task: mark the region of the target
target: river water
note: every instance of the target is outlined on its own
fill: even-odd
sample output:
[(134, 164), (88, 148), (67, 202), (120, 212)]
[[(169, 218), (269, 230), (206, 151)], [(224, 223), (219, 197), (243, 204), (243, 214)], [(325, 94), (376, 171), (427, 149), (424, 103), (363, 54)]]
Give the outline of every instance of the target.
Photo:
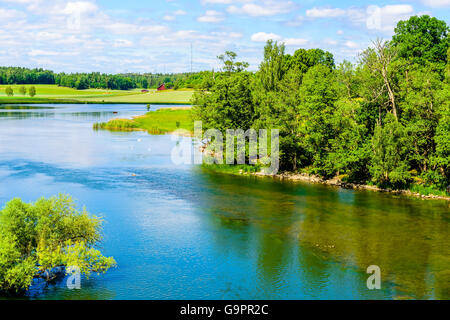
[[(47, 287), (35, 286), (26, 297), (33, 299), (409, 299), (450, 299), (449, 203), (444, 201), (428, 201), (366, 191), (345, 190), (327, 186), (277, 181), (252, 177), (238, 177), (213, 173), (194, 165), (174, 165), (169, 155), (177, 143), (171, 135), (150, 135), (144, 132), (113, 132), (92, 130), (92, 123), (119, 117), (130, 117), (146, 113), (146, 105), (58, 105), (0, 106), (0, 207), (15, 196), (29, 201), (62, 193), (69, 193), (90, 212), (104, 217), (104, 238), (101, 245), (104, 255), (113, 255), (119, 266), (105, 274), (82, 280), (81, 290), (68, 290), (64, 281)], [(378, 265), (381, 271), (381, 290), (368, 290), (366, 283), (368, 276), (366, 270), (369, 265)]]

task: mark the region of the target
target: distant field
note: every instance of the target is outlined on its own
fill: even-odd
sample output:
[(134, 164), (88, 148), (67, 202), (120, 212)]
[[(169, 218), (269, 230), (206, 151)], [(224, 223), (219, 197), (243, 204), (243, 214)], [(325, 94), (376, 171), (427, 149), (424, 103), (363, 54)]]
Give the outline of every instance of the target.
[[(169, 90), (161, 92), (157, 92), (151, 89), (149, 93), (141, 93), (141, 89), (129, 90), (130, 91), (116, 90), (90, 89), (86, 90), (78, 90), (71, 88), (63, 87), (59, 87), (55, 85), (33, 85), (36, 89), (36, 96), (33, 98), (27, 95), (23, 95), (19, 93), (19, 89), (23, 85), (10, 85), (14, 91), (14, 96), (10, 97), (6, 96), (5, 90), (8, 85), (0, 85), (0, 103), (126, 103), (183, 104), (189, 104), (194, 91), (190, 90), (178, 90), (180, 91)], [(27, 89), (32, 85), (24, 85)]]
[(143, 94), (141, 93), (128, 95), (116, 96), (108, 96), (100, 97), (98, 96), (86, 99), (87, 101), (108, 102), (131, 103), (168, 103), (185, 104), (189, 104), (191, 98), (194, 92), (195, 91), (186, 91), (188, 90), (178, 91), (170, 90), (158, 92), (153, 90), (148, 93)]

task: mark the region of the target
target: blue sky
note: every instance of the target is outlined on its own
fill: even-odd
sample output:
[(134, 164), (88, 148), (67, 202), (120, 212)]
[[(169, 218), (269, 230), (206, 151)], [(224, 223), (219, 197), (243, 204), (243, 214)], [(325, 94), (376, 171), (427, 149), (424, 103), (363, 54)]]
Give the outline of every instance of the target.
[(216, 56), (227, 50), (235, 51), (241, 60), (248, 61), (254, 71), (261, 60), (265, 41), (270, 38), (285, 43), (288, 52), (292, 53), (299, 48), (322, 48), (333, 53), (337, 61), (345, 59), (354, 61), (360, 51), (368, 47), (373, 39), (380, 38), (389, 39), (397, 22), (413, 15), (428, 14), (450, 23), (450, 0), (339, 1), (313, 0), (302, 1), (296, 0), (150, 0), (142, 1), (95, 0), (77, 1), (55, 0), (0, 0), (0, 66), (42, 67), (59, 72), (84, 72), (97, 71), (110, 73), (129, 72), (190, 72), (190, 61), (191, 43), (193, 48), (193, 71), (219, 68)]

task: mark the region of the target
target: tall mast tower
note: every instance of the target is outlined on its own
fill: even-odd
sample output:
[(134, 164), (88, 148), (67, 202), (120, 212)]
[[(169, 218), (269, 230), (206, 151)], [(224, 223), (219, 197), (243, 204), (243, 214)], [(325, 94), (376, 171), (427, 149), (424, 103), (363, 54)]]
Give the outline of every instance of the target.
[(190, 71), (192, 75), (193, 71), (193, 48), (192, 41), (190, 45), (191, 53), (191, 57), (190, 62), (191, 68), (190, 68), (191, 70)]

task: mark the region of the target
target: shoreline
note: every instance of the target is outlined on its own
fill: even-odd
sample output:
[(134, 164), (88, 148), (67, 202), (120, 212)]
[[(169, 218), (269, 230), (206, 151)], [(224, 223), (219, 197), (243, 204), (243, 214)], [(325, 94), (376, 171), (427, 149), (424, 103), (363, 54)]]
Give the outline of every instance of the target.
[(274, 175), (268, 175), (263, 173), (257, 172), (259, 173), (250, 173), (254, 176), (265, 177), (270, 177), (274, 179), (293, 181), (299, 181), (311, 183), (327, 185), (341, 188), (345, 189), (360, 190), (368, 190), (378, 192), (409, 196), (423, 199), (438, 200), (443, 200), (450, 201), (450, 196), (431, 195), (423, 195), (419, 193), (408, 190), (402, 190), (386, 189), (371, 185), (359, 184), (354, 183), (344, 182), (336, 178), (330, 179), (323, 179), (317, 176), (305, 174), (288, 172), (281, 173)]
[[(244, 176), (254, 176), (254, 177), (278, 180), (283, 181), (302, 182), (314, 184), (319, 184), (331, 186), (344, 189), (359, 190), (366, 190), (371, 191), (418, 198), (425, 200), (439, 200), (450, 201), (450, 196), (431, 195), (425, 195), (409, 190), (402, 190), (386, 189), (371, 185), (360, 184), (344, 182), (336, 178), (330, 179), (324, 179), (318, 176), (302, 173), (284, 172), (273, 175), (266, 174), (261, 172), (244, 172), (241, 170), (238, 172), (219, 171), (221, 170), (215, 172), (231, 175)], [(210, 167), (207, 169), (216, 171)]]

